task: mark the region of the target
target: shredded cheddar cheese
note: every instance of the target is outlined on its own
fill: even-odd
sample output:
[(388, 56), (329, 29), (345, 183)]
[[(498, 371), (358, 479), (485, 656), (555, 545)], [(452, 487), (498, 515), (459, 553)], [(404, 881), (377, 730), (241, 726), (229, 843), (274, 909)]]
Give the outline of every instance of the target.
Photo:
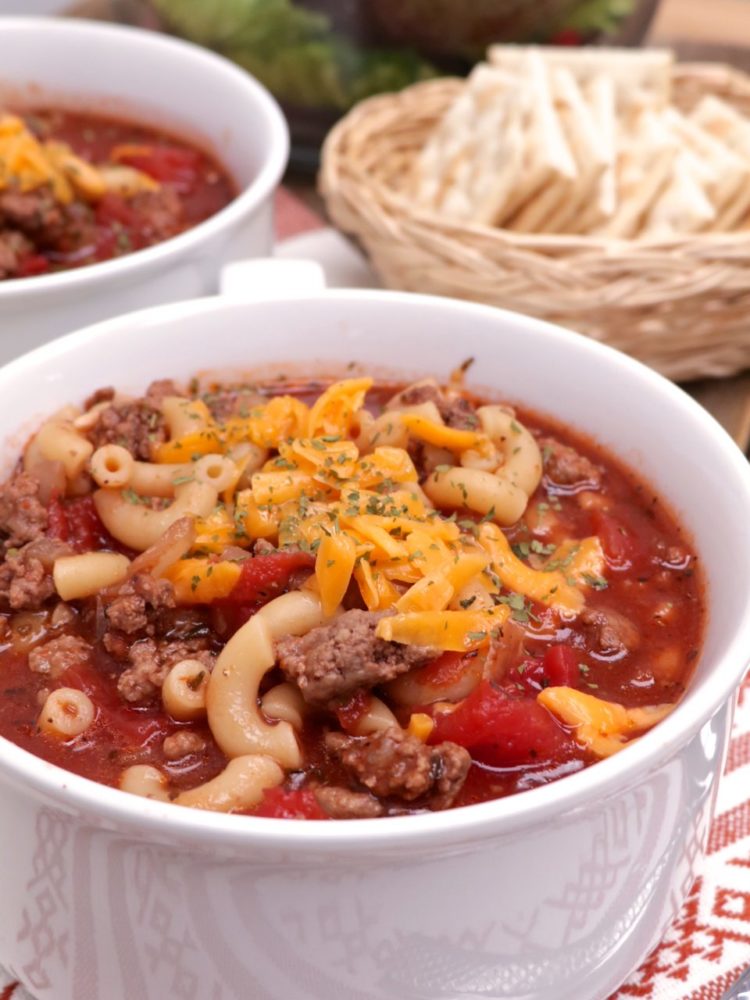
[(170, 580), (174, 586), (176, 599), (179, 604), (205, 604), (228, 596), (239, 578), (242, 569), (238, 563), (226, 560), (215, 562), (200, 558), (188, 558), (174, 563), (165, 573), (166, 578)]
[(428, 715), (424, 713), (412, 713), (410, 717), (407, 729), (408, 734), (414, 736), (424, 743), (428, 740), (434, 728), (434, 720)]
[(584, 597), (580, 590), (568, 583), (566, 576), (561, 571), (552, 569), (541, 571), (533, 569), (515, 556), (506, 537), (496, 525), (487, 523), (480, 528), (479, 539), (491, 556), (494, 569), (504, 586), (531, 599), (563, 611), (578, 613), (584, 605)]
[(320, 435), (344, 435), (350, 432), (356, 412), (362, 407), (366, 392), (373, 386), (373, 378), (350, 379), (337, 382), (330, 386), (318, 399), (310, 411), (308, 422), (308, 436), (313, 437)]
[(467, 430), (456, 429), (429, 420), (417, 414), (404, 413), (401, 418), (402, 422), (413, 436), (430, 444), (453, 451), (460, 452), (481, 447), (487, 440), (486, 435)]
[(546, 573), (559, 568), (564, 574), (567, 581), (572, 581), (579, 586), (597, 586), (598, 582), (603, 580), (603, 573), (605, 566), (604, 554), (598, 537), (592, 536), (579, 541), (571, 540), (566, 540), (553, 552), (545, 569)]
[[(156, 462), (197, 461), (202, 455), (219, 453), (236, 462), (238, 479), (244, 467), (238, 446), (248, 443), (271, 451), (265, 463), (249, 476), (250, 487), (226, 490), (215, 513), (199, 521), (192, 558), (220, 555), (229, 546), (249, 547), (256, 539), (267, 539), (280, 547), (298, 547), (315, 555), (315, 569), (310, 584), (320, 596), (325, 614), (334, 615), (351, 585), (357, 587), (368, 610), (395, 612), (378, 624), (378, 636), (388, 640), (462, 652), (486, 645), (511, 614), (519, 621), (528, 620), (530, 601), (542, 603), (570, 617), (583, 609), (587, 588), (601, 584), (605, 561), (598, 538), (563, 542), (540, 568), (534, 568), (515, 556), (503, 531), (494, 523), (467, 521), (436, 510), (418, 484), (418, 473), (406, 448), (380, 445), (362, 453), (353, 437), (360, 425), (358, 414), (373, 380), (359, 377), (332, 384), (310, 408), (296, 397), (278, 396), (252, 407), (247, 414), (218, 423), (200, 400), (185, 405), (196, 426), (181, 418), (182, 435), (155, 448)], [(486, 434), (449, 428), (419, 413), (399, 414), (410, 437), (463, 454), (468, 448), (479, 452), (493, 446)], [(178, 578), (179, 599), (189, 603), (194, 594), (210, 593), (207, 565), (197, 564)], [(233, 565), (210, 585), (219, 590), (229, 581), (237, 566)]]
[(507, 607), (499, 606), (493, 609), (478, 611), (421, 611), (398, 614), (381, 619), (376, 628), (376, 636), (385, 640), (449, 651), (466, 652), (488, 644), (493, 635), (499, 636), (502, 625), (511, 612)]
[(324, 615), (329, 616), (333, 615), (345, 595), (352, 577), (357, 556), (357, 547), (354, 537), (345, 533), (328, 534), (322, 538), (317, 552), (315, 568)]
[(537, 701), (566, 724), (573, 727), (576, 741), (599, 757), (609, 756), (623, 748), (632, 738), (633, 734), (639, 734), (647, 730), (667, 716), (675, 706), (671, 704), (628, 709), (618, 703), (609, 702), (570, 687), (549, 687), (537, 694)]
[(69, 204), (76, 195), (87, 201), (97, 201), (111, 190), (126, 196), (146, 190), (157, 190), (160, 186), (154, 179), (140, 171), (128, 167), (128, 188), (124, 191), (121, 176), (109, 174), (106, 165), (100, 168), (76, 155), (67, 144), (57, 141), (41, 142), (28, 128), (21, 117), (3, 113), (0, 117), (0, 190), (14, 187), (23, 193), (48, 185), (55, 199), (62, 204)]

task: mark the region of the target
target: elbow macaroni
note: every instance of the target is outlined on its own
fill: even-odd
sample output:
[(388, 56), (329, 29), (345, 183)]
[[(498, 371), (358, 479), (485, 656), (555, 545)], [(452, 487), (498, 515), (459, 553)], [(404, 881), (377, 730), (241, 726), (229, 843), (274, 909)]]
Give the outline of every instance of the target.
[(304, 699), (296, 686), (287, 682), (283, 682), (270, 689), (261, 699), (261, 708), (263, 713), (269, 720), (284, 721), (298, 731), (302, 729), (307, 709)]
[(201, 661), (194, 659), (187, 659), (178, 662), (171, 668), (164, 681), (162, 688), (162, 701), (167, 712), (178, 721), (192, 721), (206, 716), (206, 694), (209, 674), (207, 668)]
[(503, 457), (503, 463), (497, 468), (496, 473), (500, 478), (520, 488), (528, 499), (534, 492), (542, 478), (542, 456), (534, 437), (514, 416), (500, 406), (483, 406), (476, 411), (485, 432)]
[(172, 801), (179, 805), (220, 812), (229, 812), (251, 808), (259, 804), (265, 790), (281, 784), (286, 774), (281, 766), (271, 757), (260, 754), (250, 754), (233, 758), (218, 776), (193, 789), (178, 794)]
[(137, 495), (134, 501), (126, 499), (122, 492), (101, 489), (95, 492), (94, 501), (98, 515), (112, 536), (130, 548), (141, 551), (155, 544), (171, 525), (185, 515), (191, 514), (197, 517), (207, 517), (216, 505), (218, 493), (215, 487), (202, 482), (195, 481), (175, 487), (175, 500), (165, 509), (156, 509), (145, 505)]
[(492, 473), (477, 468), (450, 467), (434, 471), (424, 483), (424, 489), (432, 502), (438, 506), (468, 509), (492, 518), (500, 524), (509, 525), (516, 523), (524, 513), (529, 498), (519, 486)]
[(212, 422), (210, 413), (205, 403), (200, 400), (191, 400), (185, 397), (167, 396), (162, 401), (161, 408), (168, 427), (171, 438), (176, 439), (205, 430)]
[(83, 554), (61, 557), (54, 561), (53, 579), (57, 593), (63, 600), (68, 601), (96, 595), (103, 590), (126, 579), (130, 568), (130, 561), (125, 555), (109, 552), (87, 552)]
[(258, 753), (267, 754), (286, 768), (297, 767), (302, 759), (292, 726), (282, 721), (272, 727), (264, 720), (257, 704), (259, 685), (264, 675), (275, 664), (274, 640), (289, 635), (302, 635), (323, 622), (323, 614), (319, 598), (309, 592), (293, 591), (276, 598), (266, 605), (235, 633), (221, 652), (210, 678), (207, 693), (207, 708), (209, 724), (216, 741), (225, 754), (231, 758)]
[(41, 731), (50, 736), (67, 741), (84, 733), (93, 723), (95, 716), (95, 708), (90, 698), (82, 691), (71, 688), (60, 688), (51, 692), (46, 699), (38, 719), (38, 725)]
[(165, 802), (170, 801), (167, 777), (157, 768), (150, 765), (132, 765), (124, 770), (120, 777), (119, 786), (123, 791), (143, 797)]
[(213, 487), (219, 492), (233, 486), (239, 475), (239, 470), (232, 460), (220, 454), (210, 454), (203, 456), (195, 462), (177, 463), (155, 463), (136, 461), (124, 447), (110, 444), (98, 448), (90, 458), (90, 472), (97, 485), (109, 489), (128, 488), (140, 496), (165, 498), (174, 497), (179, 486), (194, 481)]
[(44, 423), (26, 449), (24, 456), (24, 464), (27, 471), (31, 471), (40, 460), (57, 461), (62, 464), (67, 479), (72, 482), (84, 471), (93, 452), (93, 445), (67, 421), (53, 420)]

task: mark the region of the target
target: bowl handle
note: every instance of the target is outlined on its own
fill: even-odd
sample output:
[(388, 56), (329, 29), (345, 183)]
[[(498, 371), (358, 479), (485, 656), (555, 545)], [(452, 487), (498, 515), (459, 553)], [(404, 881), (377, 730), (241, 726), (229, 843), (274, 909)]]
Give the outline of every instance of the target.
[(262, 258), (234, 261), (224, 266), (220, 273), (219, 294), (230, 298), (248, 301), (271, 298), (291, 298), (319, 292), (326, 288), (324, 269), (315, 261), (303, 259), (284, 259)]

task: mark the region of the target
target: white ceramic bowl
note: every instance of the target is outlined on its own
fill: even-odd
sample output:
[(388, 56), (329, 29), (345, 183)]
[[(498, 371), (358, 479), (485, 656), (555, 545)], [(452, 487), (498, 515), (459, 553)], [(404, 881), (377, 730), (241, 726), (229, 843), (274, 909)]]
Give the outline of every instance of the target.
[(655, 373), (608, 348), (541, 322), (473, 304), (394, 293), (341, 291), (250, 302), (210, 299), (165, 306), (107, 322), (56, 341), (0, 370), (0, 431), (6, 468), (41, 415), (106, 383), (137, 391), (155, 376), (186, 377), (198, 369), (246, 369), (250, 366), (336, 373), (352, 360), (369, 369), (443, 377), (468, 356), (475, 357), (474, 381), (591, 433), (649, 480), (672, 504), (700, 553), (709, 590), (710, 614), (705, 646), (693, 684), (677, 710), (638, 743), (582, 772), (514, 797), (442, 813), (388, 819), (311, 823), (205, 813), (132, 797), (58, 769), (0, 739), (0, 958), (39, 1000), (161, 1000), (165, 997), (251, 1000), (554, 1000), (602, 1000), (637, 966), (671, 920), (699, 869), (730, 726), (734, 692), (750, 658), (750, 477), (744, 459), (723, 431), (696, 403)]
[(272, 197), (288, 160), (288, 131), (276, 101), (253, 78), (223, 59), (199, 47), (155, 33), (79, 20), (7, 17), (0, 22), (0, 107), (29, 104), (87, 110), (152, 125), (213, 151), (237, 184), (239, 195), (219, 213), (177, 237), (131, 255), (79, 269), (29, 278), (0, 281), (0, 364), (52, 338), (92, 322), (133, 309), (216, 292), (221, 265), (236, 258), (268, 255), (272, 246)]

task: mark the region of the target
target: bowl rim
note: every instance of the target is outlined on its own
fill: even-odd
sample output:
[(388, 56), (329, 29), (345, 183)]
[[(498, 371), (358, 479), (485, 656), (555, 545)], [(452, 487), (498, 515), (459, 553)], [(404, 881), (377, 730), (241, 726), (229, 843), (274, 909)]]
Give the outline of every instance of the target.
[[(278, 185), (287, 165), (290, 148), (289, 128), (277, 101), (257, 79), (222, 56), (186, 40), (133, 26), (51, 16), (17, 17), (2, 18), (3, 37), (8, 38), (12, 32), (32, 35), (40, 39), (74, 35), (90, 38), (93, 45), (98, 39), (149, 48), (154, 52), (170, 50), (193, 62), (193, 71), (223, 76), (243, 88), (250, 108), (267, 123), (270, 135), (261, 168), (247, 185), (242, 188), (229, 203), (213, 215), (181, 233), (151, 246), (113, 259), (48, 274), (0, 281), (0, 306), (7, 299), (19, 300), (47, 292), (77, 290), (83, 285), (131, 277), (140, 271), (159, 267), (166, 258), (188, 252), (223, 230), (231, 227), (260, 206)], [(226, 170), (217, 153), (218, 163)], [(4, 79), (0, 67), (0, 80)]]
[[(676, 710), (625, 751), (562, 779), (508, 797), (439, 812), (400, 817), (319, 822), (221, 814), (176, 806), (127, 794), (60, 768), (0, 737), (0, 777), (38, 795), (51, 797), (68, 810), (136, 834), (142, 839), (169, 837), (171, 843), (202, 849), (304, 850), (320, 856), (334, 851), (345, 856), (367, 849), (401, 849), (418, 846), (443, 847), (511, 834), (623, 793), (663, 764), (699, 733), (705, 724), (728, 705), (750, 662), (750, 587), (744, 597), (744, 611), (722, 657), (712, 667), (698, 699), (694, 685)], [(354, 303), (361, 309), (374, 300), (396, 310), (437, 308), (460, 315), (465, 320), (482, 316), (543, 338), (556, 338), (621, 370), (664, 397), (670, 407), (711, 435), (717, 463), (722, 465), (739, 510), (750, 504), (750, 469), (744, 456), (725, 430), (695, 400), (655, 371), (615, 349), (544, 321), (476, 303), (411, 293), (363, 289), (328, 290), (293, 297), (294, 306), (303, 314), (307, 305)], [(39, 363), (84, 354), (87, 343), (101, 339), (115, 339), (126, 328), (156, 322), (178, 323), (182, 318), (215, 316), (228, 309), (251, 309), (257, 305), (290, 305), (290, 298), (271, 294), (251, 300), (212, 296), (143, 309), (91, 325), (35, 349), (0, 369), (0, 394), (5, 382), (31, 375)]]

